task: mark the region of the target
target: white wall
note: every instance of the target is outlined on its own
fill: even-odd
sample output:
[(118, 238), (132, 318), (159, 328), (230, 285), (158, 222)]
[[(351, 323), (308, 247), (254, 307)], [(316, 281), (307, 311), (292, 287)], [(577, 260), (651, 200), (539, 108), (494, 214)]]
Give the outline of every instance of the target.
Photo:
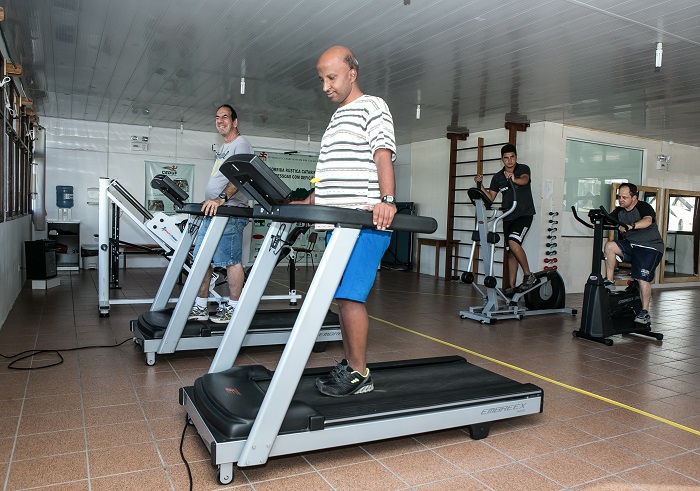
[[(646, 161), (642, 185), (696, 191), (700, 191), (700, 148), (668, 143), (636, 137), (602, 132), (554, 123), (544, 122), (534, 124), (525, 132), (518, 132), (518, 161), (530, 166), (532, 173), (532, 187), (537, 213), (530, 232), (524, 246), (532, 269), (536, 270), (544, 267), (546, 237), (550, 210), (560, 212), (557, 236), (558, 266), (569, 292), (582, 292), (587, 277), (591, 270), (592, 238), (562, 236), (562, 220), (573, 220), (563, 214), (564, 170), (567, 137), (603, 143), (645, 149)], [(434, 237), (445, 238), (449, 165), (449, 140), (439, 139), (411, 144), (411, 166), (412, 171), (411, 200), (417, 204), (420, 214), (435, 217), (439, 225)], [(467, 141), (459, 146), (475, 146), (478, 137), (483, 137), (487, 144), (507, 141), (508, 136), (505, 128), (471, 134)], [(431, 274), (434, 270), (434, 251), (424, 246), (421, 258), (421, 272)], [(672, 155), (669, 170), (656, 170), (656, 154)], [(542, 192), (545, 180), (552, 180), (552, 198), (544, 198)], [(572, 225), (577, 235), (588, 236), (588, 231), (579, 224)], [(460, 255), (467, 256), (469, 251), (462, 247)], [(467, 266), (460, 260), (460, 270)]]
[(31, 216), (27, 216), (0, 223), (0, 249), (2, 253), (0, 257), (0, 299), (0, 326), (3, 324), (19, 293), (26, 277), (24, 269), (20, 270), (18, 266), (24, 266), (24, 242), (31, 239)]
[[(87, 188), (98, 187), (100, 177), (114, 178), (141, 203), (145, 201), (146, 181), (144, 160), (195, 165), (195, 177), (190, 192), (190, 201), (197, 202), (203, 199), (204, 190), (214, 161), (212, 146), (218, 147), (223, 141), (215, 130), (212, 117), (212, 132), (206, 132), (146, 127), (120, 124), (113, 124), (54, 118), (43, 118), (42, 123), (46, 129), (46, 210), (49, 221), (57, 219), (56, 185), (72, 185), (74, 189), (74, 206), (72, 210), (72, 220), (81, 220), (81, 243), (97, 243), (95, 236), (98, 231), (98, 206), (87, 204)], [(294, 150), (311, 153), (318, 152), (318, 143), (269, 138), (249, 137), (245, 133), (255, 150), (282, 151)], [(120, 223), (120, 239), (135, 243), (153, 243), (128, 217), (123, 217)], [(154, 267), (167, 265), (165, 259), (148, 256), (131, 256), (128, 264), (138, 267)], [(131, 135), (149, 137), (148, 151), (131, 151)], [(35, 234), (40, 238), (46, 236), (44, 232)]]

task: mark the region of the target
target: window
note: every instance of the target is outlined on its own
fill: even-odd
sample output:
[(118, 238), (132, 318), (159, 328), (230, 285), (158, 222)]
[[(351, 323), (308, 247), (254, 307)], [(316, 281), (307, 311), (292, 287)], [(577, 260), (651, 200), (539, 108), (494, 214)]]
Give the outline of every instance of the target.
[(630, 182), (639, 185), (641, 182), (644, 151), (637, 149), (569, 139), (566, 144), (564, 210), (575, 205), (577, 211), (585, 213), (589, 210), (603, 206), (608, 207), (610, 203), (611, 190), (614, 183)]
[(31, 169), (33, 142), (31, 136), (32, 124), (23, 104), (19, 91), (13, 82), (9, 82), (0, 92), (2, 99), (2, 107), (0, 111), (0, 116), (2, 120), (2, 129), (0, 139), (0, 157), (2, 161), (0, 166), (1, 190), (0, 220), (15, 218), (28, 214), (30, 210), (30, 197)]
[(667, 232), (692, 232), (697, 201), (697, 197), (691, 196), (681, 196), (673, 195), (669, 197), (668, 208), (668, 225)]

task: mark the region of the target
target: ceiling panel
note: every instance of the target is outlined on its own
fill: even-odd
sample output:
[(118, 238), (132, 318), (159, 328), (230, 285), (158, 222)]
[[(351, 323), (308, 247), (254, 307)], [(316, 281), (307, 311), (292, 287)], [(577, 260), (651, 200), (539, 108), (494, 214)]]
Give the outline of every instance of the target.
[[(319, 140), (334, 108), (321, 92), (315, 68), (317, 57), (329, 46), (342, 43), (354, 50), (360, 62), (360, 87), (366, 92), (386, 98), (393, 113), (399, 143), (444, 137), (448, 127), (475, 131), (501, 127), (506, 119), (561, 122), (700, 146), (700, 137), (694, 129), (700, 109), (700, 6), (696, 0), (533, 0), (529, 2), (494, 0), (401, 0), (338, 2), (264, 0), (256, 2), (221, 0), (52, 0), (6, 0), (3, 27), (11, 58), (23, 64), (23, 83), (39, 115), (178, 128), (182, 121), (187, 129), (213, 131), (212, 115), (219, 104), (227, 101), (236, 107), (245, 133), (263, 136)], [(664, 41), (663, 68), (654, 70), (655, 42)], [(240, 95), (241, 76), (246, 78), (246, 94)], [(421, 102), (421, 120), (415, 118), (417, 103)]]

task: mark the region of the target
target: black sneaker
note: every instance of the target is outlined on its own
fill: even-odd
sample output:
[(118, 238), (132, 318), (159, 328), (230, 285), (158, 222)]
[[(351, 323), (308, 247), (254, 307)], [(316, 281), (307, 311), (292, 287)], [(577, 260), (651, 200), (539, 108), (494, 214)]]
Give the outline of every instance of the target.
[(318, 389), (323, 384), (327, 383), (333, 380), (336, 376), (336, 374), (343, 370), (347, 367), (349, 363), (348, 363), (347, 359), (343, 359), (331, 370), (329, 374), (316, 378), (315, 384)]
[(646, 325), (650, 324), (651, 319), (649, 314), (647, 310), (642, 310), (637, 315), (634, 320), (635, 323), (643, 324)]
[(537, 282), (537, 278), (533, 274), (529, 274), (524, 276), (522, 284), (516, 289), (520, 292), (524, 292), (528, 290), (534, 286)]
[(318, 388), (321, 393), (333, 397), (343, 397), (355, 394), (359, 394), (371, 392), (374, 388), (369, 368), (366, 376), (362, 376), (359, 372), (355, 371), (348, 365), (343, 369), (339, 370), (334, 374), (333, 379), (325, 383), (320, 384)]
[(512, 297), (516, 292), (515, 288), (510, 287), (503, 289), (503, 294), (508, 297)]
[(605, 288), (611, 291), (614, 291), (615, 289), (615, 283), (612, 281), (608, 279), (604, 279), (603, 284)]

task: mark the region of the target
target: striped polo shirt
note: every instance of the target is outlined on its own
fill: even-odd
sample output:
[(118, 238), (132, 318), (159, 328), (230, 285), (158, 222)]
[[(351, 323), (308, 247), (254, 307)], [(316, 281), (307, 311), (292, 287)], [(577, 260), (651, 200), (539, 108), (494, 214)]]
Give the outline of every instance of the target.
[(364, 95), (340, 108), (333, 115), (321, 141), (321, 148), (315, 176), (318, 180), (315, 189), (315, 204), (357, 209), (370, 209), (381, 199), (376, 165), (373, 158), (375, 151), (379, 149), (389, 149), (392, 153), (392, 160), (395, 159), (396, 148), (392, 115), (385, 101), (379, 97)]

